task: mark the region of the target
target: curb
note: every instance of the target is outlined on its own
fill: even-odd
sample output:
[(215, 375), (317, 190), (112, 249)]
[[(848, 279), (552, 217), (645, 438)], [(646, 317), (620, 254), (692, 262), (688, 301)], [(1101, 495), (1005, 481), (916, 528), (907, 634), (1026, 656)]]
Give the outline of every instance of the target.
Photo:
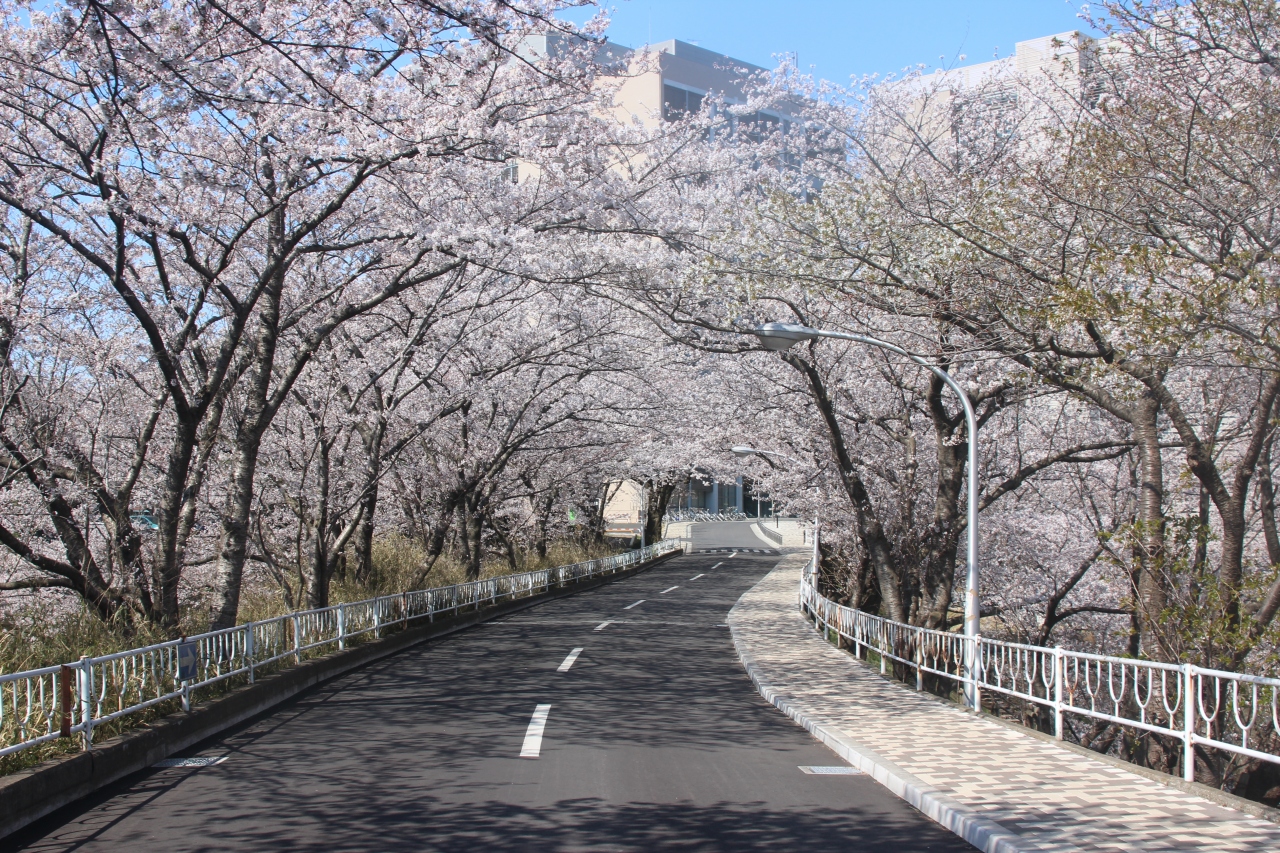
[(736, 652), (751, 680), (765, 700), (770, 702), (832, 751), (934, 821), (985, 853), (1030, 853), (1038, 848), (1026, 843), (1021, 836), (936, 789), (873, 751), (855, 744), (832, 727), (824, 724), (807, 712), (791, 697), (781, 692), (767, 681), (736, 628), (734, 612), (741, 603), (741, 597), (727, 617)]
[(626, 578), (683, 554), (677, 551), (611, 575), (577, 582), (572, 586), (505, 603), (473, 613), (440, 618), (428, 625), (403, 630), (387, 638), (343, 651), (337, 651), (266, 676), (238, 688), (185, 714), (177, 712), (100, 743), (91, 751), (55, 758), (27, 770), (0, 777), (0, 840), (11, 835), (43, 817), (129, 775), (262, 714), (309, 689), (417, 645), (462, 631), (486, 621)]

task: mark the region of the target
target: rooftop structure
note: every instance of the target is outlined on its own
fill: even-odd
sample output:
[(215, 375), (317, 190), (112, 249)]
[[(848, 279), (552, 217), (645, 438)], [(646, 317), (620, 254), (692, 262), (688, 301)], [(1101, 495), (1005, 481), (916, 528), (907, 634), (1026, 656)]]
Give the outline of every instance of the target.
[(967, 88), (1018, 75), (1072, 71), (1078, 74), (1088, 72), (1098, 49), (1106, 45), (1106, 40), (1099, 41), (1077, 31), (1070, 31), (1019, 42), (1015, 44), (1015, 53), (1011, 56), (980, 63), (948, 69), (941, 69), (921, 78), (922, 85), (934, 84), (940, 88)]
[[(595, 58), (605, 69), (616, 69), (620, 76), (625, 76), (614, 101), (618, 118), (651, 127), (662, 121), (674, 120), (685, 114), (700, 110), (704, 98), (710, 94), (722, 96), (729, 103), (745, 103), (744, 82), (754, 75), (768, 72), (765, 68), (676, 39), (670, 39), (637, 50), (606, 41), (597, 51)], [(571, 43), (565, 36), (546, 35), (526, 38), (518, 50), (521, 56), (533, 60), (543, 57), (561, 55)], [(790, 116), (766, 111), (757, 120), (787, 121)]]

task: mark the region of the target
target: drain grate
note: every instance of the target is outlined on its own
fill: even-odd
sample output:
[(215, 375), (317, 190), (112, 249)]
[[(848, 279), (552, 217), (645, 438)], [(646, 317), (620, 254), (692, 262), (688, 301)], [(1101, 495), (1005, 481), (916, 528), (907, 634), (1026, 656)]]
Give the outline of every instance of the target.
[(213, 766), (221, 763), (226, 760), (227, 756), (220, 756), (216, 757), (201, 757), (171, 758), (162, 760), (152, 765), (153, 768), (190, 767), (196, 768)]
[(849, 766), (798, 766), (803, 773), (813, 775), (864, 775), (861, 771)]

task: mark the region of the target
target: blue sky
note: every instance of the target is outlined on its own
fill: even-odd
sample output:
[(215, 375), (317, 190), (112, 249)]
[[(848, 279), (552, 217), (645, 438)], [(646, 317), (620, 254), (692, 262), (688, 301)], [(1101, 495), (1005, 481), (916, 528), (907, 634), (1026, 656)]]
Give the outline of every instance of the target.
[(954, 64), (958, 54), (967, 54), (964, 65), (1012, 54), (1016, 41), (1077, 29), (1088, 32), (1087, 25), (1077, 17), (1082, 3), (1060, 0), (801, 0), (602, 0), (604, 7), (613, 9), (609, 38), (630, 47), (676, 38), (765, 67), (775, 66), (774, 54), (798, 52), (800, 68), (837, 83), (847, 83), (852, 75), (896, 73), (909, 64)]

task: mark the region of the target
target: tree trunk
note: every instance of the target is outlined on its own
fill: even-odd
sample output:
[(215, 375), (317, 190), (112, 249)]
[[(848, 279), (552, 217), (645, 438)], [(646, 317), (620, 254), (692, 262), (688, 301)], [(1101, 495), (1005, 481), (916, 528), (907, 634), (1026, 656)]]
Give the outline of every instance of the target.
[[(277, 346), (284, 273), (282, 268), (262, 295), (258, 330), (254, 343), (254, 360), (250, 373), (243, 414), (234, 440), (235, 454), (228, 497), (222, 520), (222, 546), (216, 570), (215, 611), (211, 626), (213, 630), (229, 628), (236, 624), (247, 546), (258, 457), (263, 433), (270, 422), (272, 413), (268, 411), (268, 401)], [(273, 214), (272, 232), (277, 241), (283, 231), (283, 210), (278, 208)]]
[(785, 361), (804, 375), (808, 381), (812, 395), (827, 428), (828, 437), (846, 493), (854, 510), (859, 538), (869, 563), (875, 572), (888, 617), (904, 623), (909, 621), (909, 599), (904, 593), (904, 580), (894, 557), (891, 543), (877, 515), (868, 490), (855, 469), (832, 403), (819, 372), (805, 360), (786, 351), (782, 356)]
[(385, 434), (385, 423), (380, 419), (374, 427), (359, 430), (366, 455), (365, 482), (361, 503), (363, 518), (355, 538), (355, 577), (360, 584), (370, 584), (374, 575), (372, 552), (375, 529), (375, 517), (379, 495), (379, 486), (381, 475), (381, 463), (382, 445)]
[(548, 528), (557, 492), (552, 488), (545, 496), (538, 507), (535, 527), (534, 548), (540, 560), (545, 560), (548, 552)]
[(938, 469), (933, 518), (924, 542), (924, 552), (922, 556), (920, 593), (921, 597), (914, 623), (929, 628), (937, 628), (946, 624), (955, 581), (963, 489), (967, 462), (968, 442), (956, 444), (952, 440), (963, 417), (954, 418), (947, 413), (942, 400), (945, 384), (936, 375), (931, 377), (928, 401), (934, 427)]
[[(1165, 543), (1166, 521), (1163, 511), (1163, 466), (1157, 421), (1159, 404), (1148, 396), (1134, 402), (1132, 423), (1139, 457), (1137, 562), (1134, 583), (1136, 599), (1135, 619), (1144, 651), (1163, 660), (1172, 659), (1171, 651), (1152, 630), (1167, 604), (1167, 591), (1165, 577)], [(1160, 649), (1145, 648), (1147, 638), (1155, 638)]]
[(482, 548), (483, 526), (484, 521), (483, 514), (476, 509), (469, 508), (463, 533), (466, 544), (466, 580), (471, 581), (478, 580), (481, 574), (483, 553)]
[(180, 541), (180, 525), (187, 488), (187, 479), (196, 444), (197, 424), (188, 418), (178, 417), (166, 462), (156, 521), (158, 525), (153, 573), (158, 581), (159, 593), (159, 616), (162, 625), (170, 629), (176, 628), (180, 621), (179, 590), (182, 571)]
[(649, 544), (659, 541), (662, 535), (663, 521), (672, 496), (676, 488), (674, 483), (669, 483), (657, 485), (650, 481), (647, 490), (645, 528), (645, 541)]

